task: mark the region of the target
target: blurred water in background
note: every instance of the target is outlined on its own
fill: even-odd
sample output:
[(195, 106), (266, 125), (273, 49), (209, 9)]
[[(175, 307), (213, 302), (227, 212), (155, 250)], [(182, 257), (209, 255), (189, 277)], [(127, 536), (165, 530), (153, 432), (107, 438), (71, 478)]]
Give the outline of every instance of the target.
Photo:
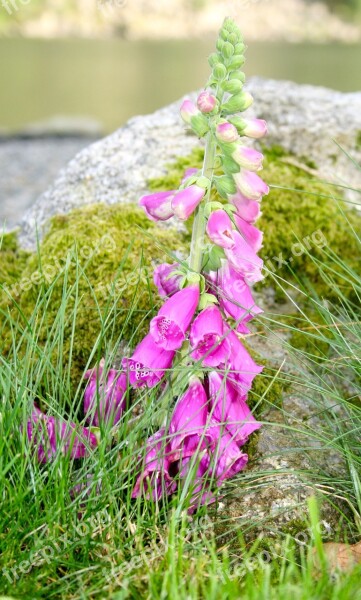
[[(103, 126), (105, 132), (110, 132), (120, 126), (131, 116), (150, 112), (203, 85), (210, 73), (205, 57), (213, 51), (214, 40), (126, 41), (117, 39), (99, 40), (44, 40), (0, 39), (0, 128), (18, 130), (30, 122), (46, 119), (54, 115), (85, 115), (97, 119)], [(361, 71), (360, 67), (361, 45), (304, 43), (300, 44), (253, 42), (247, 53), (246, 74), (320, 85), (344, 91), (361, 90)]]

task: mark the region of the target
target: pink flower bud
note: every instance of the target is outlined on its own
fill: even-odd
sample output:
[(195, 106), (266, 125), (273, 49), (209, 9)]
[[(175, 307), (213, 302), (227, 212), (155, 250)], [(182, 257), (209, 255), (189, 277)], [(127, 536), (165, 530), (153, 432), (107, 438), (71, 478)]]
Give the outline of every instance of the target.
[(182, 345), (187, 331), (192, 320), (198, 304), (200, 294), (198, 286), (189, 286), (177, 292), (166, 301), (159, 311), (157, 316), (152, 319), (150, 325), (150, 333), (155, 343), (159, 348), (159, 350), (163, 349), (169, 351), (178, 350)]
[(221, 142), (230, 143), (236, 142), (239, 138), (237, 130), (235, 126), (228, 122), (219, 123), (216, 128), (216, 135), (217, 139)]
[(198, 97), (197, 101), (197, 105), (199, 109), (201, 112), (206, 114), (212, 112), (215, 108), (217, 104), (217, 100), (215, 96), (211, 94), (207, 91), (202, 91)]
[(252, 118), (250, 119), (244, 119), (243, 121), (244, 125), (243, 134), (248, 137), (252, 138), (257, 139), (264, 137), (267, 133), (267, 124), (265, 120)]
[(262, 167), (263, 155), (255, 149), (240, 145), (238, 145), (232, 155), (233, 160), (242, 167), (251, 171), (257, 171), (263, 168)]
[(181, 116), (185, 123), (190, 124), (191, 120), (192, 117), (196, 116), (200, 113), (194, 103), (190, 100), (186, 99), (187, 100), (184, 100), (180, 108), (180, 112)]
[(157, 192), (153, 194), (143, 196), (139, 201), (139, 205), (143, 208), (147, 215), (150, 220), (154, 221), (164, 221), (170, 219), (174, 214), (171, 205), (172, 198), (174, 197), (175, 191), (165, 191), (163, 192)]
[(267, 195), (269, 192), (269, 188), (265, 182), (255, 173), (247, 170), (242, 170), (240, 173), (234, 174), (234, 179), (238, 190), (241, 194), (250, 199), (260, 201), (263, 195)]
[(172, 209), (177, 217), (182, 220), (187, 220), (201, 201), (206, 193), (206, 189), (201, 187), (197, 185), (192, 185), (176, 193), (172, 201)]

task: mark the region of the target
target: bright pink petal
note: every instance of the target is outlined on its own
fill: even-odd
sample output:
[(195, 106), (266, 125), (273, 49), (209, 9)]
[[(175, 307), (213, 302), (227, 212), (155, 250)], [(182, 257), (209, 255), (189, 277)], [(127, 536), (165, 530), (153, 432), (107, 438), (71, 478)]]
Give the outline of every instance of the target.
[(139, 201), (139, 205), (144, 209), (147, 215), (151, 220), (156, 221), (165, 221), (174, 216), (174, 212), (171, 204), (173, 196), (174, 198), (175, 191), (165, 191), (143, 196)]
[(234, 231), (233, 234), (233, 238), (235, 242), (235, 246), (230, 249), (225, 249), (225, 254), (231, 265), (245, 280), (249, 284), (255, 283), (263, 279), (262, 270), (263, 266), (263, 262), (245, 240), (238, 232)]
[(263, 195), (269, 194), (269, 188), (265, 182), (254, 172), (242, 169), (240, 173), (237, 173), (233, 176), (238, 190), (241, 194), (250, 199), (255, 200), (261, 200)]
[(259, 202), (245, 197), (241, 194), (237, 193), (230, 198), (231, 202), (237, 208), (237, 212), (239, 217), (250, 223), (254, 223), (261, 215), (261, 208)]
[(146, 384), (150, 388), (158, 384), (165, 374), (166, 369), (170, 369), (175, 353), (161, 348), (155, 343), (151, 334), (148, 334), (137, 346), (131, 358), (123, 358), (122, 363), (122, 367), (128, 376), (130, 384), (136, 387), (140, 387)]
[(198, 286), (192, 285), (177, 292), (164, 303), (157, 316), (153, 318), (150, 324), (150, 332), (157, 346), (166, 350), (178, 350), (182, 345), (186, 334), (198, 304), (200, 295)]
[(192, 358), (197, 361), (202, 360), (203, 366), (217, 367), (222, 362), (226, 362), (229, 352), (228, 343), (223, 337), (223, 319), (219, 309), (215, 306), (209, 306), (201, 312), (193, 322), (190, 331), (190, 343), (193, 349)]
[(257, 253), (261, 249), (263, 241), (263, 232), (262, 232), (254, 226), (242, 218), (238, 214), (234, 214), (235, 223), (238, 229), (242, 236), (251, 248)]
[(205, 194), (206, 189), (195, 184), (177, 192), (174, 196), (171, 203), (172, 209), (177, 217), (182, 220), (187, 220), (202, 200)]
[(220, 209), (215, 211), (209, 216), (207, 224), (207, 233), (212, 242), (217, 245), (223, 248), (232, 248), (234, 245), (232, 225), (231, 219), (225, 211)]
[(155, 268), (153, 276), (154, 282), (158, 290), (160, 296), (164, 298), (172, 295), (179, 290), (179, 286), (181, 278), (179, 275), (174, 275), (173, 272), (179, 268), (179, 264), (175, 263), (171, 265), (166, 263), (163, 263)]

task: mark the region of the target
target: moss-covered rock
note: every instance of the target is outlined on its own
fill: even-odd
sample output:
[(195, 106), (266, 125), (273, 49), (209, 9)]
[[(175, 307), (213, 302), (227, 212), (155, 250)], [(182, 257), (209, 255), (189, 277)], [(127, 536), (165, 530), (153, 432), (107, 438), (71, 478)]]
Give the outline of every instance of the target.
[[(72, 212), (68, 215), (55, 217), (36, 254), (28, 255), (18, 249), (14, 235), (5, 238), (0, 253), (0, 266), (1, 282), (6, 287), (0, 293), (0, 307), (3, 313), (1, 332), (1, 352), (10, 353), (15, 334), (19, 338), (31, 327), (39, 348), (46, 348), (50, 355), (52, 364), (58, 368), (60, 364), (65, 369), (71, 358), (71, 380), (76, 386), (97, 340), (99, 353), (106, 345), (122, 339), (133, 346), (145, 332), (150, 318), (159, 302), (152, 280), (153, 263), (169, 259), (162, 248), (172, 251), (181, 251), (184, 247), (183, 235), (174, 230), (157, 227), (137, 208), (121, 205), (106, 206), (102, 204), (89, 206)], [(27, 345), (24, 337), (23, 348)]]
[[(317, 180), (313, 174), (314, 164), (307, 164), (308, 160), (297, 159), (286, 154), (282, 147), (264, 148), (265, 157), (263, 177), (271, 187), (270, 194), (262, 201), (262, 216), (258, 222), (258, 227), (264, 231), (264, 244), (261, 254), (270, 273), (260, 285), (274, 284), (273, 276), (290, 281), (307, 281), (317, 294), (331, 299), (333, 292), (332, 286), (322, 278), (319, 268), (313, 258), (327, 260), (323, 249), (341, 257), (351, 267), (357, 268), (359, 252), (356, 236), (350, 234), (351, 225), (357, 231), (361, 231), (361, 217), (355, 210), (347, 209), (345, 204), (341, 206), (345, 209), (346, 219), (334, 197), (343, 198), (341, 191)], [(203, 150), (199, 148), (194, 150), (188, 157), (182, 158), (170, 166), (166, 176), (150, 181), (150, 186), (152, 190), (171, 189), (179, 185), (185, 169), (190, 166), (200, 167), (203, 159)], [(345, 288), (345, 278), (335, 279), (347, 294), (353, 287)], [(278, 298), (282, 295), (278, 288)], [(286, 284), (280, 280), (282, 287)]]

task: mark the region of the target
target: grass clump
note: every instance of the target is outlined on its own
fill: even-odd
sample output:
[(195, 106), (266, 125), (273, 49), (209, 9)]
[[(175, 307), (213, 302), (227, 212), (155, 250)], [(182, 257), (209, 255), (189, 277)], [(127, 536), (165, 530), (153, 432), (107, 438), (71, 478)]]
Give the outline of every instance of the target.
[(86, 364), (94, 350), (101, 328), (101, 314), (111, 309), (116, 311), (116, 319), (107, 339), (96, 349), (99, 354), (104, 351), (107, 340), (119, 340), (134, 345), (144, 334), (150, 317), (157, 306), (158, 300), (152, 280), (153, 263), (168, 259), (162, 247), (179, 252), (184, 248), (182, 235), (172, 229), (162, 229), (156, 226), (137, 208), (126, 206), (91, 205), (52, 219), (50, 228), (40, 245), (37, 253), (27, 254), (18, 249), (15, 235), (5, 236), (0, 257), (0, 270), (3, 287), (0, 291), (0, 306), (2, 310), (1, 349), (6, 355), (17, 345), (17, 354), (25, 353), (29, 329), (36, 330), (38, 347), (45, 347), (53, 337), (56, 322), (61, 318), (64, 324), (63, 337), (54, 344), (50, 352), (49, 360), (59, 369), (72, 362), (71, 381), (75, 385), (80, 379)]

